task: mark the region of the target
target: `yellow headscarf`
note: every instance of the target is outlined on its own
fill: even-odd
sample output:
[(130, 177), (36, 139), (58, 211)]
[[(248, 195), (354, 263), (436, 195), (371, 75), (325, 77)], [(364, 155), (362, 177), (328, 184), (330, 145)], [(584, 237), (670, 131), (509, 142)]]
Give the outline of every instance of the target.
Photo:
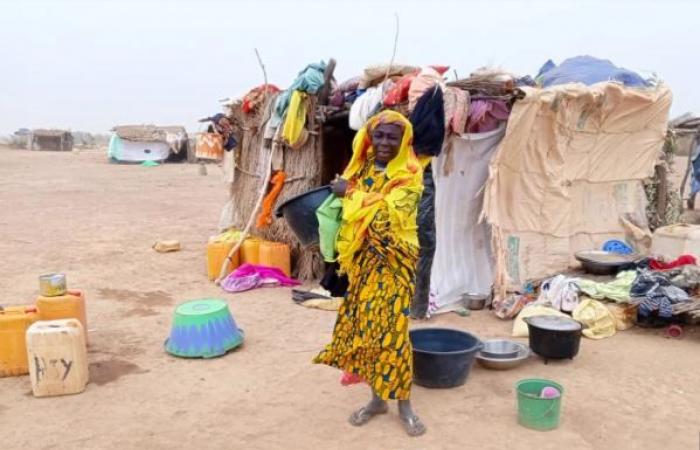
[[(388, 209), (393, 237), (404, 241), (412, 245), (418, 246), (416, 219), (417, 207), (423, 187), (422, 178), (422, 167), (412, 148), (413, 132), (411, 122), (398, 112), (387, 110), (372, 117), (357, 133), (353, 142), (353, 156), (342, 176), (349, 184), (347, 193), (343, 200), (343, 215), (337, 243), (338, 260), (342, 269), (345, 273), (352, 263), (355, 253), (360, 249), (367, 230), (377, 211), (385, 205)], [(398, 125), (404, 130), (397, 156), (388, 163), (386, 175), (389, 179), (379, 192), (367, 192), (367, 187), (361, 182), (361, 178), (370, 165), (374, 164), (375, 154), (371, 139), (372, 132), (379, 125), (389, 123)]]

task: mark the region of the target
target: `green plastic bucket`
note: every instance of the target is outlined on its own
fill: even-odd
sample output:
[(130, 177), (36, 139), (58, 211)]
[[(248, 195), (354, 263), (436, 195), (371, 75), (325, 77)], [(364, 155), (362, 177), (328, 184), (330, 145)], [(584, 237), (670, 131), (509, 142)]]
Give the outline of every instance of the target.
[[(527, 428), (542, 431), (553, 430), (559, 426), (561, 405), (564, 389), (560, 384), (546, 379), (526, 379), (516, 382), (518, 418), (518, 423)], [(540, 395), (544, 387), (554, 387), (561, 393), (557, 398), (541, 398)]]

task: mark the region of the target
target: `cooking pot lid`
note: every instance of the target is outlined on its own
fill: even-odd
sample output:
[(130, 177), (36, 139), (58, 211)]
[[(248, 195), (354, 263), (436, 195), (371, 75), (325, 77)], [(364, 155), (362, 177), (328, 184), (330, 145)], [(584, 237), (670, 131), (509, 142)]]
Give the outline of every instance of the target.
[(573, 319), (566, 317), (546, 315), (541, 315), (537, 316), (533, 316), (525, 319), (525, 322), (536, 327), (548, 330), (557, 331), (577, 331), (582, 329), (582, 324)]

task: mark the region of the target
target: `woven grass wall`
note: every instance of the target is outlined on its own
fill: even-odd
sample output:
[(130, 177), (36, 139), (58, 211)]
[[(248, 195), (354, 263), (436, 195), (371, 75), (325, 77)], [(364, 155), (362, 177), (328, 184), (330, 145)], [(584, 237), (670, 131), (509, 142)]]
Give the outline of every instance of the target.
[[(271, 105), (275, 103), (272, 98), (258, 112), (251, 114), (242, 113), (239, 105), (232, 105), (230, 114), (242, 137), (241, 143), (234, 151), (236, 169), (233, 182), (229, 185), (231, 204), (229, 222), (239, 229), (244, 228), (256, 204), (272, 149), (270, 143), (264, 144), (264, 126), (269, 118)], [(287, 180), (276, 204), (278, 205), (292, 197), (319, 186), (323, 177), (323, 150), (322, 135), (313, 116), (314, 104), (309, 107), (310, 112), (307, 124), (310, 135), (304, 146), (296, 150), (282, 146), (282, 167), (286, 174)], [(274, 218), (272, 225), (262, 230), (253, 229), (251, 233), (265, 239), (289, 244), (291, 251), (293, 276), (303, 281), (318, 279), (322, 275), (323, 263), (317, 247), (302, 248), (284, 219)]]

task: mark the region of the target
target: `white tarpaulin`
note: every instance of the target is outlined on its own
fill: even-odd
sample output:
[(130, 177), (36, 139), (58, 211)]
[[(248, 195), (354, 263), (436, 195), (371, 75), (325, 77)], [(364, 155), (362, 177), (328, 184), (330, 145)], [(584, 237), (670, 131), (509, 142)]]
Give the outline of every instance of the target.
[(599, 248), (608, 239), (625, 237), (624, 219), (642, 229), (646, 229), (646, 198), (642, 188), (642, 180), (653, 175), (664, 142), (672, 96), (670, 90), (664, 85), (648, 89), (627, 88), (617, 83), (599, 83), (592, 86), (569, 84), (544, 89), (524, 88), (527, 96), (514, 104), (508, 123), (507, 131), (491, 161), (489, 179), (485, 190), (484, 211), (493, 233), (496, 262), (495, 284), (498, 296), (504, 296), (506, 289), (517, 289), (530, 280), (552, 276), (574, 265), (573, 255), (579, 250)]
[(125, 162), (164, 161), (168, 158), (171, 152), (170, 146), (164, 142), (144, 142), (121, 139), (117, 136), (113, 135), (110, 141), (108, 152), (109, 157), (118, 161)]
[(483, 187), (488, 177), (489, 162), (505, 132), (505, 124), (498, 129), (489, 133), (467, 134), (454, 138), (452, 148), (444, 151), (433, 161), (433, 175), (436, 186), (435, 210), (437, 243), (431, 278), (431, 292), (434, 299), (431, 307), (432, 313), (447, 311), (455, 307), (463, 293), (490, 293), (494, 274), (490, 227), (485, 221), (479, 222), (483, 201)]

